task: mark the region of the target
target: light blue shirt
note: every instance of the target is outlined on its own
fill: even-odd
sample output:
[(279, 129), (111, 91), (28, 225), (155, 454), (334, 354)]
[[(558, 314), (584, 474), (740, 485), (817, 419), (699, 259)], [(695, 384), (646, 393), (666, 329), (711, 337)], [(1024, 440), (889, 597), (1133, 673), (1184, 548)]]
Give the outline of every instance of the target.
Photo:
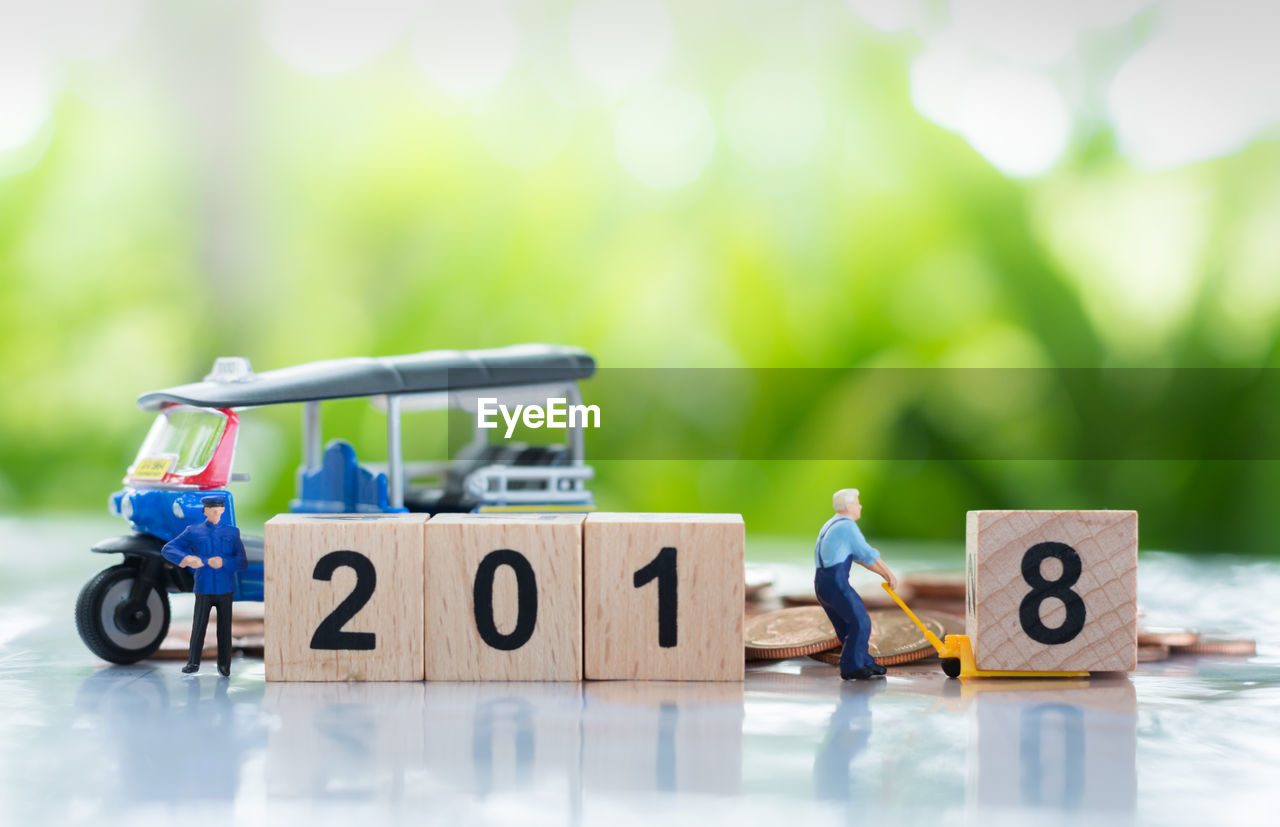
[(815, 549), (815, 565), (820, 568), (839, 564), (850, 558), (855, 562), (864, 565), (871, 565), (880, 559), (880, 553), (868, 544), (855, 521), (842, 514), (836, 514), (825, 523), (819, 534)]

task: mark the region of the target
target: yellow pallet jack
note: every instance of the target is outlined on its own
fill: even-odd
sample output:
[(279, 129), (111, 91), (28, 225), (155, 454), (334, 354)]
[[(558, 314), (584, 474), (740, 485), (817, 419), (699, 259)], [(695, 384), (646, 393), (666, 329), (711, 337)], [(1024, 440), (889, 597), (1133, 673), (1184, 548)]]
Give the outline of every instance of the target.
[(923, 633), (942, 661), (943, 672), (950, 678), (1052, 677), (1071, 678), (1089, 677), (1089, 671), (1028, 671), (1006, 670), (981, 670), (976, 667), (969, 635), (947, 635), (944, 642), (922, 623), (888, 583), (881, 583), (885, 590)]

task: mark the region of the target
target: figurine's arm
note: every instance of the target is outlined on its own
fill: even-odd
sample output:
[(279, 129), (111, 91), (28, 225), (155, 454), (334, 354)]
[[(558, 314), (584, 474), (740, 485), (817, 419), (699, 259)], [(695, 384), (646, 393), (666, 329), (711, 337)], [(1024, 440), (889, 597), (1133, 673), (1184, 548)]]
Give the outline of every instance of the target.
[(896, 576), (885, 564), (882, 559), (878, 559), (869, 564), (865, 563), (861, 564), (869, 570), (879, 575), (888, 583), (890, 588), (896, 592), (898, 587), (898, 582)]
[(242, 571), (246, 569), (248, 565), (247, 554), (238, 530), (236, 530), (234, 537), (234, 545), (236, 553), (237, 564), (235, 570)]
[(199, 557), (191, 553), (191, 546), (187, 528), (162, 548), (162, 556), (168, 561), (180, 567), (200, 568), (204, 565)]

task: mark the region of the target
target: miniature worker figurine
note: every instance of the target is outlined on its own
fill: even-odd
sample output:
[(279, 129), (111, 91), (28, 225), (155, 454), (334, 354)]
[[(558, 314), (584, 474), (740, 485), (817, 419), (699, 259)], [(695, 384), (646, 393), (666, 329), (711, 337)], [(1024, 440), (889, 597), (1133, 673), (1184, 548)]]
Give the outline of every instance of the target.
[(209, 496), (202, 499), (206, 522), (189, 527), (162, 548), (162, 556), (170, 562), (194, 571), (195, 612), (190, 640), (189, 659), (182, 671), (189, 674), (198, 671), (211, 607), (217, 610), (217, 660), (219, 673), (225, 677), (230, 675), (232, 599), (236, 586), (236, 573), (246, 568), (248, 562), (238, 528), (219, 523), (225, 510), (224, 497)]
[(858, 489), (841, 489), (833, 494), (833, 506), (836, 514), (826, 522), (819, 533), (815, 548), (815, 594), (844, 646), (838, 663), (843, 680), (866, 679), (885, 674), (885, 668), (875, 663), (868, 651), (868, 641), (871, 629), (869, 617), (862, 601), (849, 582), (850, 566), (855, 562), (880, 575), (896, 591), (897, 579), (880, 558), (879, 552), (867, 543), (856, 523), (861, 514)]

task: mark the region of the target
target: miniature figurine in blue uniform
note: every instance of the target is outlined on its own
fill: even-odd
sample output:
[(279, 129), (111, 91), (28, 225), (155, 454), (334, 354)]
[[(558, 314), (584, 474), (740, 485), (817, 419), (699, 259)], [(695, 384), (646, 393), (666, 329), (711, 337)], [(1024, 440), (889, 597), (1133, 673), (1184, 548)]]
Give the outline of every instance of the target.
[(841, 489), (832, 496), (835, 513), (822, 527), (815, 546), (815, 593), (819, 603), (825, 611), (843, 645), (839, 665), (842, 679), (865, 679), (885, 674), (885, 668), (876, 664), (868, 651), (870, 620), (863, 602), (849, 583), (850, 566), (855, 562), (880, 575), (896, 590), (897, 579), (880, 558), (879, 552), (867, 543), (856, 523), (862, 513), (858, 489)]
[(220, 523), (225, 507), (225, 498), (210, 496), (202, 499), (206, 522), (189, 527), (162, 548), (162, 556), (173, 564), (193, 570), (196, 599), (188, 661), (181, 671), (190, 674), (198, 671), (211, 607), (217, 614), (217, 660), (219, 673), (225, 677), (230, 675), (232, 599), (236, 586), (236, 573), (245, 569), (248, 563), (238, 528)]

